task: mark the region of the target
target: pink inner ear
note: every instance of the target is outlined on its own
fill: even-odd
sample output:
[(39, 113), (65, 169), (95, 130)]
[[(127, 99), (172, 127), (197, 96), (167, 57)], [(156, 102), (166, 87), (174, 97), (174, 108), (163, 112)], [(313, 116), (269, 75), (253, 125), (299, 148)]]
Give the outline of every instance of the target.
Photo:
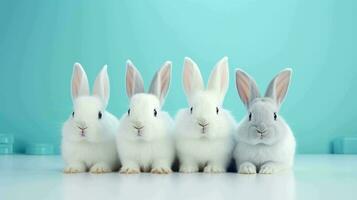
[[(86, 81), (81, 79), (83, 79), (85, 75), (84, 75), (82, 70), (77, 66), (75, 69), (72, 81), (72, 97), (75, 98), (88, 91), (80, 91), (82, 90), (86, 90), (86, 88), (81, 84), (87, 84), (82, 81)], [(82, 87), (84, 88), (81, 88)]]
[(289, 82), (289, 73), (283, 73), (282, 75), (278, 77), (275, 87), (276, 96), (279, 103), (283, 100), (286, 94), (288, 88)]
[(160, 74), (160, 98), (163, 98), (166, 94), (169, 86), (170, 76), (170, 72), (169, 68), (165, 68), (162, 74)]
[(134, 79), (133, 81), (134, 77), (133, 79), (134, 75), (134, 71), (133, 68), (129, 67), (127, 69), (126, 82), (126, 86), (127, 94), (130, 98), (131, 97), (133, 93), (133, 89), (135, 86)]
[(192, 90), (191, 85), (192, 80), (191, 78), (193, 74), (192, 74), (193, 72), (191, 67), (185, 66), (184, 69), (184, 87), (185, 87), (187, 92), (189, 93), (193, 92), (190, 90)]
[(250, 85), (249, 78), (239, 72), (238, 72), (236, 80), (236, 84), (238, 89), (239, 94), (243, 102), (247, 105), (249, 101), (250, 95)]

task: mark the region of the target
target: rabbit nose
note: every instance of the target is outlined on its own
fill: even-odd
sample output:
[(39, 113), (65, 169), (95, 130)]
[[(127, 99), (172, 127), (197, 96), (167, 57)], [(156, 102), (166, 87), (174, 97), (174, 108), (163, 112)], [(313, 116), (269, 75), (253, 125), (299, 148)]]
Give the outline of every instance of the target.
[(208, 123), (202, 123), (198, 122), (198, 125), (202, 127), (202, 128), (206, 128), (204, 127), (208, 126)]
[(83, 130), (87, 128), (88, 128), (85, 122), (83, 121), (76, 121), (76, 123), (78, 127), (79, 128)]
[(142, 123), (139, 121), (132, 121), (132, 124), (134, 128), (138, 129), (142, 129), (144, 127)]
[(197, 123), (201, 126), (207, 126), (208, 125), (208, 121), (206, 119), (202, 118), (198, 118), (197, 121)]
[(267, 129), (267, 126), (263, 123), (262, 123), (256, 126), (256, 128), (257, 132), (260, 133), (265, 133)]

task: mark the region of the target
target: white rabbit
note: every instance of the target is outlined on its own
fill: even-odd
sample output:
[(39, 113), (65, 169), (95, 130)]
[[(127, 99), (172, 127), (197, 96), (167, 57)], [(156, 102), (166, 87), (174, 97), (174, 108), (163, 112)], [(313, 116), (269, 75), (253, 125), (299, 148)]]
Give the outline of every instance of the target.
[(68, 119), (64, 124), (62, 130), (62, 142), (61, 146), (62, 156), (66, 165), (64, 169), (64, 173), (73, 173), (89, 171), (93, 173), (102, 173), (119, 169), (119, 162), (115, 142), (115, 132), (118, 126), (118, 119), (110, 113), (106, 111), (110, 93), (109, 82), (107, 71), (107, 67), (105, 65), (95, 80), (93, 96), (90, 96), (88, 80), (85, 72), (80, 64), (76, 63), (74, 66), (72, 78), (72, 97), (74, 110)]
[(131, 61), (127, 61), (126, 84), (127, 95), (130, 99), (129, 111), (122, 116), (117, 135), (117, 146), (122, 166), (119, 172), (129, 174), (134, 173), (147, 172), (151, 171), (153, 173), (166, 174), (172, 172), (171, 168), (174, 158), (174, 148), (171, 130), (173, 125), (173, 121), (167, 112), (161, 110), (166, 95), (168, 91), (171, 78), (171, 62), (166, 62), (156, 74), (153, 79), (148, 93), (144, 93), (144, 84), (140, 74)]
[(294, 158), (296, 142), (290, 127), (278, 113), (281, 105), (287, 93), (291, 77), (292, 69), (286, 69), (280, 72), (270, 83), (266, 92), (265, 97), (261, 97), (259, 93), (258, 88), (253, 78), (239, 68), (236, 72), (236, 84), (239, 95), (246, 107), (248, 114), (239, 124), (235, 135), (237, 143), (234, 153), (234, 157), (236, 161), (238, 172), (244, 174), (254, 174), (258, 172), (261, 174), (270, 174), (292, 167)]
[(210, 76), (207, 89), (205, 89), (202, 77), (199, 69), (196, 63), (189, 58), (185, 58), (184, 62), (183, 79), (183, 85), (189, 104), (189, 108), (182, 109), (177, 113), (175, 121), (175, 137), (177, 154), (179, 159), (180, 165), (179, 171), (186, 173), (198, 172), (202, 168), (204, 172), (211, 173), (218, 173), (225, 172), (231, 159), (234, 146), (233, 133), (236, 125), (234, 120), (228, 111), (222, 108), (223, 101), (229, 85), (229, 76), (228, 59), (224, 56), (216, 65)]

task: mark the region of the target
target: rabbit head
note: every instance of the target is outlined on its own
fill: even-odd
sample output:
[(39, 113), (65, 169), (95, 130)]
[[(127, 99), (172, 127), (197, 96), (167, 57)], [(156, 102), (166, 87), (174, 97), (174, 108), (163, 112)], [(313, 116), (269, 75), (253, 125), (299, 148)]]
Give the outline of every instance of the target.
[(258, 88), (254, 79), (241, 69), (237, 69), (236, 74), (236, 86), (240, 97), (247, 109), (247, 115), (240, 124), (242, 131), (239, 131), (239, 139), (254, 145), (259, 144), (266, 144), (271, 145), (280, 140), (285, 136), (285, 128), (288, 126), (284, 120), (279, 114), (279, 110), (287, 93), (291, 78), (292, 70), (289, 68), (280, 72), (270, 83), (264, 97), (261, 97)]
[(66, 138), (68, 138), (73, 141), (80, 141), (84, 140), (92, 142), (97, 142), (101, 141), (106, 138), (101, 131), (105, 126), (107, 112), (105, 112), (108, 103), (110, 90), (109, 85), (109, 80), (107, 72), (107, 66), (105, 65), (100, 72), (96, 78), (93, 91), (93, 95), (89, 95), (89, 86), (87, 76), (83, 68), (79, 63), (75, 63), (73, 69), (71, 89), (73, 105), (73, 111), (71, 115), (67, 121), (69, 127), (71, 131), (65, 131), (64, 136)]
[(168, 114), (160, 110), (162, 106), (169, 88), (171, 77), (171, 62), (165, 62), (163, 66), (158, 70), (153, 79), (148, 93), (144, 93), (144, 83), (140, 73), (136, 68), (131, 61), (127, 61), (126, 84), (126, 88), (127, 94), (130, 99), (129, 108), (126, 115), (122, 119), (121, 127), (125, 129), (121, 134), (125, 134), (126, 137), (132, 140), (151, 140), (160, 137), (165, 134), (168, 134), (165, 131), (167, 127), (167, 121)]
[(217, 137), (222, 132), (221, 130), (224, 126), (226, 119), (228, 113), (222, 108), (223, 101), (227, 91), (229, 83), (229, 77), (228, 58), (226, 57), (220, 60), (212, 71), (209, 79), (207, 88), (204, 87), (204, 83), (199, 69), (196, 63), (189, 58), (185, 58), (184, 62), (183, 77), (183, 82), (184, 90), (188, 100), (189, 108), (185, 110), (188, 116), (185, 116), (187, 129), (191, 130), (189, 137), (196, 138), (206, 137), (211, 138)]

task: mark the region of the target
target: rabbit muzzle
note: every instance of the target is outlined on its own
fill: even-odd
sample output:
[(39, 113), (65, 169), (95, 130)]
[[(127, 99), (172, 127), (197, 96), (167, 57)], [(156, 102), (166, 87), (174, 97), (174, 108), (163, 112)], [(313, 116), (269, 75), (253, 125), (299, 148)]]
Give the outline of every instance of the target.
[(262, 139), (268, 135), (268, 133), (269, 133), (267, 128), (260, 128), (256, 127), (256, 132), (259, 138)]
[(197, 120), (197, 122), (198, 125), (201, 129), (201, 133), (204, 134), (207, 132), (207, 128), (209, 124), (206, 120), (202, 119), (201, 119)]
[(137, 132), (137, 136), (142, 136), (143, 132), (142, 134), (142, 129), (145, 127), (141, 126), (143, 127), (134, 127), (134, 130), (135, 128)]
[(86, 132), (85, 132), (88, 127), (85, 122), (81, 121), (80, 122), (76, 122), (76, 125), (79, 130), (80, 130), (80, 134), (83, 138), (84, 137), (86, 136)]
[(143, 130), (144, 127), (141, 122), (137, 121), (133, 121), (135, 122), (132, 122), (132, 125), (134, 129), (136, 132), (137, 136), (142, 136), (143, 134), (142, 130)]
[(262, 139), (268, 134), (267, 130), (262, 131), (258, 129), (256, 129), (257, 133), (260, 138), (261, 139)]
[(263, 123), (259, 123), (261, 124), (255, 125), (253, 126), (255, 130), (255, 132), (260, 139), (262, 139), (268, 135), (269, 133), (268, 126), (267, 126)]

